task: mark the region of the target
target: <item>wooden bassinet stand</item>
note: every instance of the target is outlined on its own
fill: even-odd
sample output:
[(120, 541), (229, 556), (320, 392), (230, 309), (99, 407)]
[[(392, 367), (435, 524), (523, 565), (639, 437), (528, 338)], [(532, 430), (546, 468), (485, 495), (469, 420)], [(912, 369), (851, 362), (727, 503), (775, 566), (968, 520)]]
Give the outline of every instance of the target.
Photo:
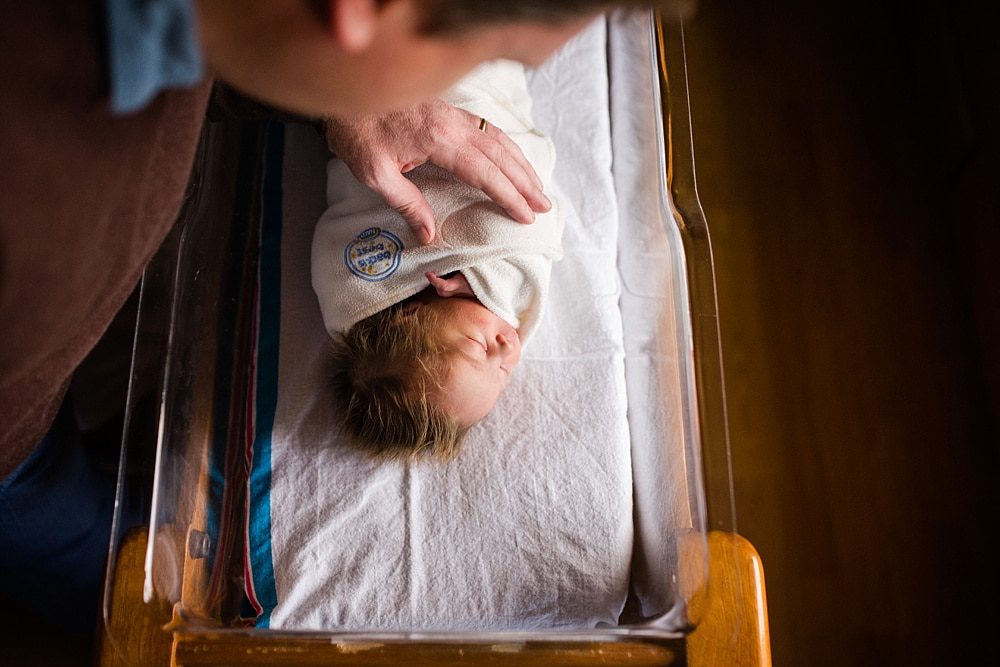
[[(673, 665), (747, 667), (770, 667), (771, 661), (762, 563), (753, 546), (738, 534), (714, 531), (709, 534), (709, 593), (695, 595), (692, 604), (703, 605), (702, 620), (688, 638), (669, 645), (630, 641), (550, 647), (526, 645), (522, 650), (496, 650), (496, 646), (471, 646), (410, 643), (373, 644), (347, 641), (335, 643), (292, 635), (266, 635), (171, 631), (171, 609), (142, 603), (143, 570), (146, 542), (146, 532), (138, 529), (124, 538), (114, 573), (114, 590), (110, 605), (109, 625), (102, 638), (100, 660), (101, 667), (161, 667), (247, 665), (274, 665), (304, 667), (323, 665), (426, 665), (475, 664), (532, 666), (649, 665)], [(108, 636), (127, 638), (115, 646)]]

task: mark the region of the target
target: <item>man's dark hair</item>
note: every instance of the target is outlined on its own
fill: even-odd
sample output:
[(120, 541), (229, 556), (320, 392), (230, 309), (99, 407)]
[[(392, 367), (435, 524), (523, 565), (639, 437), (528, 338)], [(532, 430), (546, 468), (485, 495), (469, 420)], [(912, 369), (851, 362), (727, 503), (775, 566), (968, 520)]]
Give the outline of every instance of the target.
[(669, 4), (669, 0), (658, 3), (651, 0), (443, 0), (427, 0), (427, 12), (423, 28), (427, 34), (445, 34), (458, 32), (479, 26), (517, 21), (557, 25), (591, 13), (598, 12), (615, 6), (645, 8), (659, 4)]
[[(426, 34), (452, 34), (480, 26), (518, 21), (557, 25), (593, 12), (616, 7), (677, 9), (689, 5), (690, 0), (421, 0), (426, 7), (423, 29)], [(315, 13), (324, 21), (329, 21), (329, 6), (326, 0), (306, 0)]]

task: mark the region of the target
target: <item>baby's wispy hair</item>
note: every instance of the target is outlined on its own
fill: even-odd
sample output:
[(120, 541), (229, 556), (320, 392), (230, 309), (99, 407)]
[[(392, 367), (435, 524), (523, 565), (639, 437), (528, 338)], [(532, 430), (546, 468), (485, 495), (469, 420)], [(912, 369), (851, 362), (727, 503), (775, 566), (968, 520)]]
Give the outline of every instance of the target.
[(436, 407), (434, 399), (442, 390), (441, 379), (446, 373), (442, 351), (433, 334), (438, 321), (431, 309), (424, 307), (413, 310), (401, 303), (356, 323), (346, 334), (335, 339), (331, 362), (333, 391), (345, 432), (359, 446), (378, 458), (395, 459), (434, 458), (447, 461), (457, 455), (468, 428)]

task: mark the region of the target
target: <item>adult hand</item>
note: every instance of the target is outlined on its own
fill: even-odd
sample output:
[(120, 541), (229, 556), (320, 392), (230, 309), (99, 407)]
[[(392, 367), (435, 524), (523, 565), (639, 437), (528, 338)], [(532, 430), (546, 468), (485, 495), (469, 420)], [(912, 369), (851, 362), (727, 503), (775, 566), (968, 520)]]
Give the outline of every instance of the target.
[(451, 172), (464, 182), (483, 191), (518, 222), (532, 223), (535, 212), (546, 212), (552, 205), (542, 192), (542, 183), (518, 146), (498, 128), (487, 124), (485, 131), (479, 129), (480, 119), (437, 98), (400, 111), (349, 119), (328, 118), (324, 123), (327, 144), (349, 168), (358, 180), (383, 196), (404, 218), (422, 244), (430, 242), (436, 233), (433, 211), (419, 189), (402, 175), (426, 162), (431, 162)]

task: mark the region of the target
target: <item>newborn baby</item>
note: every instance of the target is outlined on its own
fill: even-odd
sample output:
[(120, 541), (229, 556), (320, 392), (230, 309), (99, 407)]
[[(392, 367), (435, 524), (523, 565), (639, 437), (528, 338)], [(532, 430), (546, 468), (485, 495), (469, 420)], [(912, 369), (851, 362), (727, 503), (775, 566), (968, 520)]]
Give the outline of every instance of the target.
[(438, 219), (438, 229), (431, 244), (420, 245), (401, 216), (372, 191), (355, 180), (344, 164), (335, 158), (328, 164), (328, 208), (317, 225), (312, 244), (312, 279), (328, 333), (333, 337), (332, 385), (349, 437), (376, 455), (403, 458), (428, 455), (446, 459), (455, 456), (468, 429), (491, 411), (519, 360), (522, 347), (536, 327), (548, 289), (552, 261), (560, 259), (564, 213), (558, 197), (550, 190), (555, 148), (533, 125), (524, 71), (520, 64), (498, 61), (480, 66), (445, 95), (446, 101), (496, 125), (517, 143), (545, 186), (553, 207), (528, 226), (516, 222), (480, 191), (461, 182), (444, 170), (428, 163), (408, 174), (430, 203)]

